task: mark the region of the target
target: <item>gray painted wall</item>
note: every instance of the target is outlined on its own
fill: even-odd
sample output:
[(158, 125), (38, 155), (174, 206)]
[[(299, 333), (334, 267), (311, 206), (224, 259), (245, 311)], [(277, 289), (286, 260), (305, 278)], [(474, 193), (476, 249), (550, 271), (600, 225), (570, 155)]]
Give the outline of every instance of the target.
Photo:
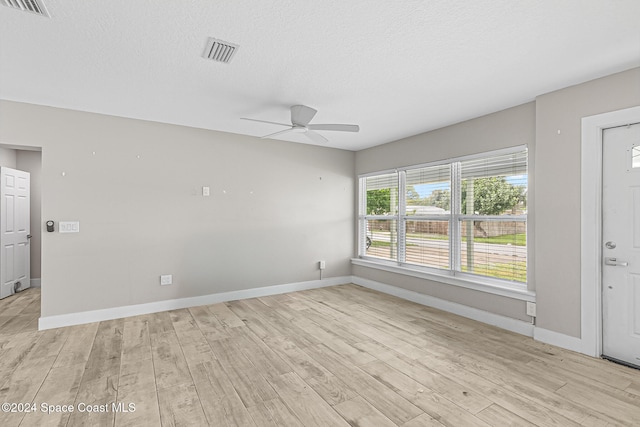
[[(387, 144), (356, 152), (356, 174), (360, 174), (447, 159), (521, 145), (526, 145), (529, 150), (529, 206), (533, 204), (535, 183), (535, 103), (531, 102), (485, 116)], [(353, 274), (362, 277), (411, 290), (501, 315), (522, 320), (530, 320), (526, 313), (524, 301), (480, 292), (427, 280), (423, 280), (402, 275), (354, 265)], [(534, 290), (535, 278), (533, 250), (535, 244), (535, 233), (533, 229), (533, 214), (530, 210), (528, 225), (528, 247), (529, 289)]]
[(438, 298), (511, 318), (528, 322), (532, 319), (526, 315), (526, 302), (511, 298), (463, 288), (439, 282), (379, 270), (353, 264), (353, 275), (406, 289)]
[[(327, 260), (324, 278), (351, 274), (350, 257), (354, 251), (354, 152), (243, 136), (170, 125), (5, 101), (0, 101), (0, 143), (42, 147), (42, 220), (80, 220), (80, 234), (42, 233), (42, 316), (48, 316), (319, 279), (318, 260)], [(160, 274), (174, 274), (174, 285), (160, 287)], [(202, 197), (201, 186), (211, 187), (211, 197)]]
[(536, 263), (537, 323), (540, 327), (579, 338), (581, 333), (580, 290), (580, 242), (581, 118), (640, 105), (640, 68), (631, 70), (540, 96), (536, 100), (536, 199), (534, 208), (536, 217)]
[(528, 145), (531, 150), (535, 146), (535, 102), (525, 104), (474, 119), (357, 152), (356, 157), (356, 173), (361, 174), (399, 167), (409, 166), (438, 160), (442, 160), (509, 147), (521, 145)]
[(8, 148), (0, 147), (0, 166), (8, 167), (14, 169), (16, 168), (16, 150)]

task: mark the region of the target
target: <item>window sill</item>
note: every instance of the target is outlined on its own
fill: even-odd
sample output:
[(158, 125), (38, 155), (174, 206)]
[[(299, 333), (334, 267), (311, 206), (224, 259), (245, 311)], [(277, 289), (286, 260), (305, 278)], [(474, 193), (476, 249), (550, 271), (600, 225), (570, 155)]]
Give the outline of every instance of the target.
[(485, 280), (475, 277), (471, 280), (466, 277), (458, 277), (447, 274), (439, 274), (431, 272), (405, 265), (399, 265), (395, 263), (359, 258), (351, 258), (352, 264), (418, 278), (425, 279), (473, 290), (530, 302), (536, 302), (536, 296), (535, 292), (527, 290), (525, 285), (509, 285), (503, 284), (497, 281)]

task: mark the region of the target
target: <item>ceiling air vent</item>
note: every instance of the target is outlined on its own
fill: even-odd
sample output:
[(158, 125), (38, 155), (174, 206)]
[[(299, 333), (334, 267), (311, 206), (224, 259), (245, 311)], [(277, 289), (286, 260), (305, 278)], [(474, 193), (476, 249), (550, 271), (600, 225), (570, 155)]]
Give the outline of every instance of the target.
[(224, 63), (229, 63), (232, 59), (237, 51), (239, 47), (239, 45), (216, 39), (209, 37), (207, 45), (203, 54), (203, 57), (216, 61)]
[(50, 16), (42, 0), (0, 0), (1, 3), (8, 7), (28, 12), (31, 12), (39, 15), (44, 16), (49, 18)]

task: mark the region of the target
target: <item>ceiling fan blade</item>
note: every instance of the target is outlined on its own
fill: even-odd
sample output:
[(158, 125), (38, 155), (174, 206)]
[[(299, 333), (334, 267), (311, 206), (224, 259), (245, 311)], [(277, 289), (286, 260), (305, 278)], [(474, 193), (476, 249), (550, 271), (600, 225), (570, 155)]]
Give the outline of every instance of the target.
[(308, 131), (304, 133), (309, 139), (315, 143), (319, 144), (323, 144), (328, 142), (328, 139), (327, 139), (323, 136), (315, 132), (308, 130)]
[(288, 124), (274, 122), (261, 120), (249, 118), (241, 118), (241, 120), (245, 120), (258, 122), (272, 124), (290, 127), (290, 125)]
[(294, 129), (291, 127), (288, 129), (280, 131), (267, 135), (261, 137), (261, 139), (265, 139), (272, 138), (276, 136), (287, 133), (292, 131)]
[(307, 126), (316, 114), (318, 110), (302, 105), (296, 105), (291, 107), (291, 121), (293, 125)]
[(313, 124), (306, 127), (311, 130), (335, 131), (358, 132), (359, 130), (359, 126), (350, 124)]

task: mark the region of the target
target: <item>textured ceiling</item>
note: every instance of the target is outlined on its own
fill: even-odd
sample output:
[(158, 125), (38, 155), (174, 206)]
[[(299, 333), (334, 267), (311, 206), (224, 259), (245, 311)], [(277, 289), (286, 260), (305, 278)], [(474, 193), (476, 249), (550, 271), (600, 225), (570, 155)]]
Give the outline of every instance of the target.
[[(534, 100), (537, 95), (640, 65), (640, 0), (470, 0), (466, 1), (382, 0), (244, 0), (232, 1), (210, 0), (117, 0), (101, 1), (45, 0), (51, 19), (0, 6), (0, 98), (4, 99), (258, 136), (282, 130), (277, 126), (239, 120), (244, 117), (288, 123), (290, 105), (304, 104), (318, 109), (314, 123), (359, 123), (361, 133), (322, 132), (330, 141), (325, 145), (356, 151)], [(201, 57), (209, 36), (241, 45), (231, 64), (216, 63)], [(281, 139), (308, 143), (302, 134), (291, 134)]]

